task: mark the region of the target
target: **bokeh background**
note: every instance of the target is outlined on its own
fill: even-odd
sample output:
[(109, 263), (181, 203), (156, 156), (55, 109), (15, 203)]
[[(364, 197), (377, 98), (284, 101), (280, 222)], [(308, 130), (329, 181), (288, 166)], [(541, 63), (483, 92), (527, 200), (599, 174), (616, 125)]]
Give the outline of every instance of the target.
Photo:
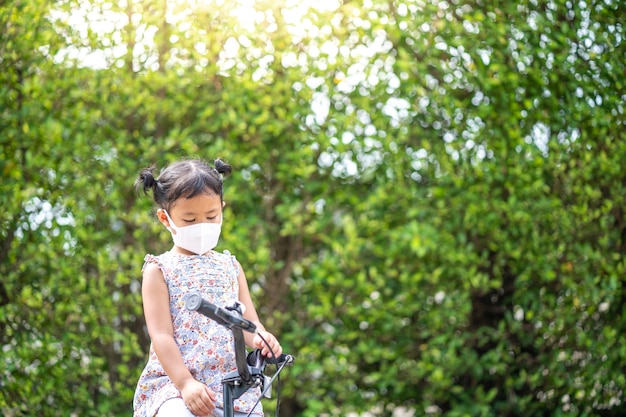
[[(298, 361), (283, 376), (282, 417), (381, 416), (625, 416), (626, 354), (626, 133), (625, 124), (626, 80), (625, 4), (617, 0), (525, 0), (516, 2), (479, 0), (369, 0), (365, 1), (287, 0), (9, 0), (0, 2), (0, 412), (5, 416), (130, 416), (132, 395), (149, 348), (140, 299), (142, 257), (170, 249), (171, 235), (155, 220), (152, 202), (132, 189), (140, 169), (185, 158), (225, 159), (235, 170), (225, 183), (226, 212), (219, 250), (230, 250), (244, 266), (260, 316)], [(275, 400), (264, 400), (267, 415), (274, 415)]]

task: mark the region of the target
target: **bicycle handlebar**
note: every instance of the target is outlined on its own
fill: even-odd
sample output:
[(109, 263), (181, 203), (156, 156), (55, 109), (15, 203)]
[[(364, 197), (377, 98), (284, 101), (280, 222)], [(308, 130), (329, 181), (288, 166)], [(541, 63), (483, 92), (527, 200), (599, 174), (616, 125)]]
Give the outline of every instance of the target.
[(238, 315), (234, 314), (223, 308), (215, 305), (203, 299), (199, 293), (193, 292), (186, 296), (186, 309), (193, 311), (197, 311), (221, 324), (229, 329), (236, 328), (253, 333), (257, 333), (256, 325), (252, 322)]

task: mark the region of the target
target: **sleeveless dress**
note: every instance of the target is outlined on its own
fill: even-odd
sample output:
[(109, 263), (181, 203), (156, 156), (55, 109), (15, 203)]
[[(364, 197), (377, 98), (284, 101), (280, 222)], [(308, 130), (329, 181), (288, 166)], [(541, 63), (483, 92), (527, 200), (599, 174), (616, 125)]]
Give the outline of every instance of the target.
[[(222, 307), (232, 305), (238, 298), (239, 287), (238, 278), (240, 267), (234, 256), (228, 252), (222, 253), (212, 251), (205, 255), (184, 255), (168, 252), (158, 256), (146, 255), (142, 272), (149, 263), (156, 263), (161, 270), (168, 288), (170, 300), (170, 312), (172, 319), (175, 339), (180, 349), (184, 361), (194, 378), (207, 385), (217, 395), (216, 408), (224, 409), (221, 377), (236, 369), (234, 349), (234, 340), (231, 330), (195, 311), (188, 311), (185, 307), (185, 298), (188, 293), (198, 291), (205, 300)], [(154, 417), (160, 406), (169, 399), (181, 397), (181, 393), (168, 377), (158, 359), (151, 343), (148, 361), (139, 379), (134, 397), (134, 417)], [(255, 388), (247, 391), (235, 401), (235, 411), (248, 414), (260, 395), (260, 388)], [(260, 402), (251, 415), (264, 416)]]

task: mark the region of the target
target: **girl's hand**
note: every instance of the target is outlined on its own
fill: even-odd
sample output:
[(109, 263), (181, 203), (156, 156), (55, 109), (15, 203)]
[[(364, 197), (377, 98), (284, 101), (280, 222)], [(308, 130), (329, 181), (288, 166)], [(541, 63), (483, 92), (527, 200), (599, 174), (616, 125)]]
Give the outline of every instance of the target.
[(181, 393), (184, 401), (188, 409), (196, 416), (209, 416), (215, 408), (214, 402), (216, 399), (215, 393), (202, 383), (194, 379), (192, 379), (183, 386)]
[[(253, 343), (254, 347), (261, 350), (261, 354), (267, 358), (273, 358), (272, 353), (277, 359), (282, 353), (282, 348), (275, 336), (270, 333), (266, 331), (261, 331), (254, 336)], [(261, 336), (264, 338), (262, 340)], [(263, 340), (265, 338), (265, 343)]]

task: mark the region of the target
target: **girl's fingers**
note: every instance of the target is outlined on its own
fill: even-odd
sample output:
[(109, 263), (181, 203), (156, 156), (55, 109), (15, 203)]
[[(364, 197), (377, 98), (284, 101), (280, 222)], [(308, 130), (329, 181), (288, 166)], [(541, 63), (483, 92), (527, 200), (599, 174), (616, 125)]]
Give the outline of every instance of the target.
[(202, 416), (209, 415), (211, 414), (213, 409), (215, 408), (212, 403), (207, 403), (202, 400), (192, 402), (188, 408), (189, 408), (192, 413), (198, 416)]
[(278, 357), (282, 353), (282, 349), (280, 345), (275, 337), (271, 335), (266, 339), (268, 343), (269, 347), (268, 346), (264, 344), (263, 348), (262, 349), (262, 354), (267, 357), (270, 356), (274, 355)]
[(190, 400), (187, 406), (192, 413), (198, 416), (203, 416), (210, 415), (215, 408), (213, 401), (215, 400), (215, 395), (207, 386), (204, 391), (200, 393), (200, 395)]
[(216, 395), (210, 388), (206, 387), (205, 391), (207, 394), (214, 408), (213, 402), (216, 400)]

